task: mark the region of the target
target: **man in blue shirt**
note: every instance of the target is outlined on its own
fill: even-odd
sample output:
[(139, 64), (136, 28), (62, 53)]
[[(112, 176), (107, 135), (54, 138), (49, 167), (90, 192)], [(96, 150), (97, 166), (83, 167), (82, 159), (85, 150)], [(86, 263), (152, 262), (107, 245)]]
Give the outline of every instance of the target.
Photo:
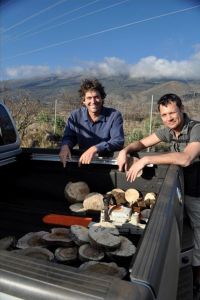
[(96, 153), (101, 156), (105, 156), (114, 152), (122, 149), (124, 144), (124, 140), (123, 121), (121, 113), (115, 109), (106, 107), (104, 107), (104, 101), (106, 94), (102, 85), (97, 79), (85, 79), (82, 83), (79, 91), (82, 107), (73, 111), (68, 119), (64, 132), (61, 149), (59, 155), (64, 167), (66, 166), (67, 159), (71, 157), (71, 150), (74, 146), (78, 145), (83, 152), (79, 160), (79, 164), (89, 164)]

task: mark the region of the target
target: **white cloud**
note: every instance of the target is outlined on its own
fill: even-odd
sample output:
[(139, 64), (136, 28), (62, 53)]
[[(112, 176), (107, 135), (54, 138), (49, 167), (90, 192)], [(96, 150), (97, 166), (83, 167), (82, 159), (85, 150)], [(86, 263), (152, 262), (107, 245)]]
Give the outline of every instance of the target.
[[(84, 73), (85, 75), (96, 76), (102, 75), (105, 76), (118, 75), (127, 74), (129, 71), (130, 66), (123, 60), (120, 59), (115, 57), (105, 57), (103, 61), (98, 63), (99, 62), (91, 61), (79, 62), (79, 66), (76, 66), (64, 71), (65, 74), (69, 75), (80, 74)], [(57, 69), (56, 72), (58, 74)]]
[(154, 56), (149, 56), (141, 59), (135, 64), (128, 64), (123, 60), (116, 57), (107, 57), (101, 62), (85, 62), (81, 64), (81, 66), (71, 69), (70, 72), (75, 72), (89, 74), (95, 76), (102, 75), (106, 76), (113, 75), (128, 75), (132, 78), (136, 78), (141, 77), (149, 79), (152, 78), (160, 79), (161, 78), (167, 78), (174, 79), (172, 78), (181, 79), (200, 79), (200, 51), (198, 48), (198, 51), (194, 53), (194, 55), (187, 60), (179, 61), (163, 59), (164, 58), (158, 58)]
[(200, 52), (193, 55), (189, 60), (177, 61), (173, 61), (175, 60), (170, 61), (165, 59), (161, 59), (154, 56), (150, 56), (142, 59), (136, 64), (131, 67), (130, 77), (134, 78), (138, 77), (153, 78), (166, 78), (189, 79), (200, 79)]
[(101, 73), (108, 76), (110, 75), (114, 75), (118, 74), (120, 75), (127, 74), (129, 69), (129, 66), (125, 61), (115, 57), (106, 57), (103, 62), (99, 63), (97, 66), (97, 70)]
[(194, 54), (187, 60), (178, 61), (174, 60), (169, 60), (161, 58), (154, 56), (149, 56), (141, 59), (135, 64), (130, 64), (126, 63), (126, 61), (116, 57), (105, 57), (103, 61), (99, 62), (91, 61), (81, 62), (76, 66), (72, 68), (68, 69), (64, 69), (60, 67), (52, 70), (47, 66), (36, 66), (26, 65), (17, 67), (7, 68), (5, 72), (8, 79), (9, 78), (23, 78), (53, 74), (68, 76), (79, 74), (94, 76), (99, 77), (97, 76), (123, 75), (127, 75), (133, 78), (143, 77), (148, 79), (152, 78), (157, 79), (165, 78), (176, 79), (200, 79), (200, 50), (199, 45), (197, 45)]
[(50, 73), (50, 70), (48, 66), (44, 66), (38, 65), (39, 66), (27, 65), (20, 65), (22, 66), (14, 67), (10, 67), (5, 70), (6, 77), (9, 78), (15, 79), (22, 78), (29, 78), (37, 76), (41, 76), (46, 75)]

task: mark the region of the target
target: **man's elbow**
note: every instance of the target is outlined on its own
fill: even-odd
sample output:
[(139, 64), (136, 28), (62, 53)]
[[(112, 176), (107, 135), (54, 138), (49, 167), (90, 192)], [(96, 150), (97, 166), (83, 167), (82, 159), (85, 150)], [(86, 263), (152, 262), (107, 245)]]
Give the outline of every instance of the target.
[(121, 151), (119, 150), (123, 149), (124, 145), (124, 140), (118, 140), (118, 142), (114, 145), (115, 147), (115, 151)]
[(123, 143), (116, 145), (113, 149), (113, 151), (119, 151), (123, 149), (124, 147), (124, 143)]

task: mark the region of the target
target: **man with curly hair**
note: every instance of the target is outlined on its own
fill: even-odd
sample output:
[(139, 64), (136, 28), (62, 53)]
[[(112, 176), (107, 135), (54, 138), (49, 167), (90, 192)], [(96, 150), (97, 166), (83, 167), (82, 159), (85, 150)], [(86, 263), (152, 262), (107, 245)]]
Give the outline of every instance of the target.
[(106, 156), (122, 149), (124, 144), (123, 118), (120, 112), (113, 108), (104, 107), (104, 101), (106, 94), (102, 85), (97, 79), (85, 79), (80, 86), (79, 93), (81, 100), (82, 107), (72, 111), (68, 119), (63, 135), (61, 149), (59, 155), (64, 167), (66, 166), (66, 162), (71, 156), (71, 150), (77, 145), (82, 152), (83, 152), (79, 160), (79, 164), (90, 164), (93, 158), (97, 154), (100, 156)]

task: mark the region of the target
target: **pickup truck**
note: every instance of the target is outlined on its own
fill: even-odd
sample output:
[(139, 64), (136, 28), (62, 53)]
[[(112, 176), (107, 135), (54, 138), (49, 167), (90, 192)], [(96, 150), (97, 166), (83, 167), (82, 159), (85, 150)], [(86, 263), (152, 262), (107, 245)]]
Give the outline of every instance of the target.
[(35, 232), (43, 230), (49, 230), (54, 226), (44, 222), (44, 216), (50, 214), (69, 215), (70, 213), (64, 191), (67, 181), (86, 181), (94, 192), (104, 193), (115, 188), (127, 189), (134, 188), (138, 190), (143, 194), (147, 192), (155, 192), (157, 196), (156, 203), (152, 210), (151, 215), (144, 230), (140, 234), (127, 231), (126, 235), (137, 244), (137, 249), (128, 269), (128, 276), (124, 279), (119, 279), (112, 276), (89, 272), (81, 272), (77, 266), (71, 266), (18, 255), (13, 251), (0, 249), (0, 299), (19, 299), (44, 300), (67, 299), (148, 300), (192, 300), (192, 273), (191, 260), (193, 244), (191, 236), (191, 231), (184, 213), (184, 187), (182, 171), (178, 166), (167, 165), (151, 166), (145, 168), (141, 177), (137, 178), (134, 183), (127, 182), (124, 172), (119, 172), (114, 158), (96, 158), (91, 164), (78, 167), (75, 156), (64, 169), (58, 158), (58, 150), (53, 149), (21, 148), (18, 134), (12, 117), (4, 104), (0, 102), (0, 134), (1, 138), (0, 149), (0, 184), (1, 188), (0, 207), (0, 239), (9, 236), (13, 236), (17, 239), (30, 232)]

